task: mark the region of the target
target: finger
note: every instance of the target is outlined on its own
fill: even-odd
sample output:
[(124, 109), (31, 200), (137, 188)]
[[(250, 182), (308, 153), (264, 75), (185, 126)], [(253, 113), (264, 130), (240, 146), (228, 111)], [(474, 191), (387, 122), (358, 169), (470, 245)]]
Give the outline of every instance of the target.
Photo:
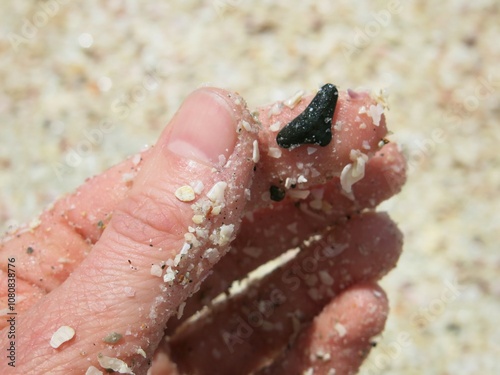
[(181, 373), (209, 374), (211, 369), (217, 368), (219, 374), (235, 374), (235, 369), (242, 374), (250, 373), (274, 358), (299, 331), (300, 325), (309, 323), (331, 299), (346, 288), (361, 281), (376, 280), (394, 267), (401, 251), (401, 233), (385, 214), (368, 213), (354, 218), (326, 235), (324, 243), (316, 243), (301, 251), (297, 257), (261, 280), (255, 282), (243, 292), (220, 304), (214, 306), (208, 314), (185, 326), (170, 340), (172, 360), (179, 366)]
[(385, 294), (381, 288), (375, 284), (357, 284), (342, 293), (330, 302), (314, 320), (310, 326), (304, 328), (289, 350), (277, 359), (273, 364), (258, 372), (258, 375), (275, 375), (295, 373), (299, 374), (336, 375), (347, 375), (356, 373), (363, 361), (369, 353), (372, 347), (371, 339), (383, 330), (388, 312), (388, 302)]
[[(111, 217), (116, 204), (125, 198), (132, 185), (132, 178), (140, 168), (140, 163), (149, 156), (150, 150), (131, 158), (103, 173), (86, 181), (76, 192), (60, 199), (37, 220), (1, 241), (0, 246), (0, 269), (6, 269), (7, 258), (16, 258), (18, 282), (26, 286), (17, 291), (17, 296), (22, 302), (16, 306), (18, 312), (24, 311), (35, 303), (42, 297), (62, 283), (74, 270), (86, 256), (105, 228)], [(0, 311), (6, 305), (6, 289), (0, 290)], [(0, 320), (0, 329), (6, 325), (5, 320)], [(0, 282), (7, 281), (2, 277)]]
[[(39, 220), (7, 238), (2, 239), (0, 246), (0, 269), (6, 269), (7, 258), (16, 258), (17, 283), (24, 286), (16, 291), (19, 303), (15, 306), (18, 313), (25, 311), (32, 306), (41, 298), (62, 283), (74, 270), (86, 256), (107, 225), (118, 202), (125, 198), (133, 183), (132, 177), (137, 173), (143, 160), (149, 158), (149, 150), (131, 158), (103, 173), (86, 181), (76, 192), (60, 199), (49, 209), (42, 214)], [(7, 289), (0, 289), (0, 317), (5, 315), (6, 319), (0, 319), (0, 330), (7, 325)], [(0, 283), (7, 282), (7, 278), (0, 275)]]
[(138, 154), (132, 156), (102, 173), (86, 180), (84, 184), (77, 189), (76, 192), (65, 197), (56, 202), (53, 209), (56, 215), (60, 215), (83, 238), (92, 244), (98, 241), (103, 231), (107, 225), (117, 204), (127, 197), (134, 183), (135, 178), (140, 170), (144, 162), (148, 160), (153, 151), (151, 148)]
[(293, 191), (293, 197), (301, 197), (297, 190), (305, 190), (313, 186), (321, 184), (335, 176), (342, 177), (342, 184), (346, 193), (350, 193), (351, 184), (356, 180), (355, 174), (358, 178), (363, 174), (365, 161), (380, 148), (381, 141), (387, 133), (384, 114), (380, 112), (378, 117), (368, 110), (373, 107), (383, 111), (381, 106), (366, 93), (352, 94), (341, 92), (339, 97), (331, 124), (332, 128), (332, 141), (323, 147), (312, 144), (305, 144), (295, 148), (283, 149), (277, 144), (276, 137), (279, 131), (293, 119), (303, 112), (312, 100), (311, 96), (303, 98), (295, 107), (291, 108), (279, 102), (260, 110), (259, 115), (263, 130), (259, 134), (261, 154), (269, 156), (260, 161), (257, 167), (256, 180), (253, 187), (251, 207), (268, 204), (272, 201), (270, 191), (272, 185), (284, 194), (289, 196)]
[[(85, 257), (108, 223), (117, 204), (127, 197), (136, 175), (141, 166), (141, 160), (149, 158), (150, 151), (146, 151), (129, 159), (106, 172), (88, 181), (75, 193), (64, 198), (43, 214), (39, 220), (0, 244), (0, 269), (6, 270), (6, 260), (9, 256), (16, 255), (19, 274), (27, 282), (34, 285), (44, 292), (50, 292), (67, 278)], [(307, 193), (306, 188), (339, 174), (347, 166), (355, 164), (346, 148), (363, 149), (369, 156), (376, 151), (380, 139), (386, 132), (385, 121), (382, 115), (378, 126), (362, 111), (375, 103), (367, 94), (361, 94), (353, 99), (349, 94), (341, 93), (333, 119), (336, 128), (341, 129), (337, 124), (342, 124), (341, 130), (334, 130), (332, 142), (327, 147), (299, 147), (292, 151), (283, 149), (279, 158), (271, 150), (277, 150), (275, 123), (279, 123), (281, 127), (299, 114), (310, 101), (311, 97), (302, 99), (298, 105), (292, 109), (285, 106), (278, 115), (274, 110), (272, 116), (268, 116), (271, 107), (260, 109), (260, 119), (263, 125), (259, 135), (261, 155), (257, 173), (257, 180), (252, 191), (251, 206), (256, 207), (268, 204), (270, 199), (269, 186), (277, 186), (286, 190), (288, 185), (283, 186), (288, 181), (304, 181), (298, 177), (308, 178), (308, 183), (300, 182), (295, 185), (299, 188), (288, 195), (301, 197)], [(36, 300), (27, 300), (23, 307), (29, 307)], [(245, 126), (239, 125), (239, 131), (244, 131)], [(318, 150), (309, 156), (312, 148)], [(242, 102), (236, 98), (234, 102)]]
[(312, 189), (313, 193), (299, 205), (289, 202), (258, 210), (244, 218), (239, 235), (231, 245), (231, 251), (214, 267), (213, 272), (202, 284), (199, 291), (186, 302), (184, 313), (179, 320), (173, 319), (169, 324), (167, 333), (172, 334), (177, 327), (217, 296), (227, 290), (234, 281), (243, 279), (247, 274), (266, 262), (276, 258), (285, 251), (297, 246), (307, 239), (348, 216), (367, 208), (372, 208), (399, 191), (405, 181), (405, 160), (394, 143), (384, 146), (367, 164), (365, 177), (353, 186), (355, 200), (350, 199), (342, 191), (339, 178), (335, 178), (323, 186)]
[[(201, 89), (190, 96), (160, 138), (149, 159), (142, 167), (128, 196), (113, 212), (113, 216), (101, 237), (82, 264), (64, 282), (28, 311), (18, 317), (17, 329), (24, 334), (18, 338), (18, 347), (31, 347), (18, 358), (20, 372), (55, 373), (63, 369), (67, 372), (84, 372), (90, 365), (109, 368), (110, 364), (98, 363), (98, 355), (117, 357), (123, 367), (140, 374), (148, 367), (147, 360), (138, 351), (138, 347), (150, 359), (160, 339), (167, 320), (203, 279), (220, 256), (224, 254), (238, 226), (245, 203), (244, 190), (249, 188), (253, 168), (252, 155), (253, 132), (236, 133), (236, 124), (243, 119), (252, 124), (250, 114), (227, 99), (228, 93), (214, 89)], [(60, 350), (56, 351), (48, 344), (52, 334), (62, 325), (73, 327), (77, 335)], [(102, 338), (113, 331), (124, 336), (114, 345), (104, 342)], [(203, 216), (203, 222), (193, 234), (189, 229), (194, 213)], [(219, 165), (220, 154), (229, 161), (224, 166)], [(177, 189), (192, 184), (194, 188)], [(192, 191), (198, 192), (193, 198)], [(29, 352), (38, 354), (31, 357)], [(0, 340), (4, 344), (4, 334)]]

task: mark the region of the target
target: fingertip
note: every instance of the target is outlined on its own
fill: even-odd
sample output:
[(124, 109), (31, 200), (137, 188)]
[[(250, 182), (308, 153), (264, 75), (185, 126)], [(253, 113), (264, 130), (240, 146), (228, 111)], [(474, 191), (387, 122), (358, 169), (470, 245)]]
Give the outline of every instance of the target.
[(401, 191), (406, 181), (406, 160), (398, 148), (398, 144), (390, 143), (381, 148), (367, 163), (365, 170), (365, 175), (362, 180), (352, 186), (353, 194), (357, 202), (360, 206), (373, 208), (383, 201), (388, 199), (394, 195)]
[(336, 154), (339, 160), (349, 162), (351, 150), (359, 150), (367, 154), (372, 154), (378, 150), (380, 140), (384, 138), (387, 132), (384, 109), (377, 104), (368, 94), (362, 93), (353, 99), (347, 92), (342, 92), (339, 97), (338, 108), (332, 121), (333, 133), (333, 140)]
[(272, 365), (260, 371), (259, 375), (271, 374), (276, 375), (293, 373), (311, 373), (343, 375), (352, 374), (356, 372), (374, 345), (372, 338), (381, 332), (384, 328), (388, 312), (388, 302), (384, 291), (377, 285), (373, 283), (362, 283), (353, 286), (343, 292), (330, 302), (313, 321), (311, 325), (304, 328), (290, 350), (284, 354)]
[(195, 91), (188, 96), (173, 118), (169, 126), (166, 130), (166, 134), (160, 138), (159, 147), (164, 143), (167, 150), (187, 160), (194, 160), (214, 166), (218, 164), (221, 156), (226, 160), (233, 152), (237, 139), (236, 126), (237, 120), (231, 104), (221, 90), (217, 90), (210, 88), (202, 88)]

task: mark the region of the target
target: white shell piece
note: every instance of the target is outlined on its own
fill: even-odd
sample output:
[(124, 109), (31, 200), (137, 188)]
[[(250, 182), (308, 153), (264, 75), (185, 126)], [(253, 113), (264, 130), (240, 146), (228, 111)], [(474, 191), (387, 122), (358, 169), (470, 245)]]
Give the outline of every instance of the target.
[(71, 327), (67, 326), (61, 326), (52, 336), (50, 342), (51, 347), (55, 348), (55, 349), (59, 348), (62, 344), (70, 340), (74, 337), (75, 334), (75, 330)]
[(195, 198), (195, 193), (192, 187), (187, 185), (180, 187), (175, 191), (175, 194), (176, 198), (183, 202), (189, 202), (194, 200)]
[(98, 361), (101, 366), (106, 369), (110, 369), (119, 373), (126, 374), (134, 374), (132, 371), (125, 362), (117, 358), (114, 358), (106, 356), (101, 354), (102, 355), (98, 355)]
[(85, 375), (103, 375), (103, 372), (96, 368), (97, 367), (91, 366), (86, 370)]

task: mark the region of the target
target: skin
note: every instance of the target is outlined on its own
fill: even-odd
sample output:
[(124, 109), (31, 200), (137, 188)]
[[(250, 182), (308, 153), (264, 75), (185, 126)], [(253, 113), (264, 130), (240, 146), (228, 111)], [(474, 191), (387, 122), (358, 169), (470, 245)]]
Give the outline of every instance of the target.
[[(104, 372), (98, 361), (98, 354), (121, 359), (137, 374), (211, 374), (216, 367), (219, 374), (275, 373), (300, 374), (312, 367), (316, 374), (327, 374), (333, 368), (336, 374), (354, 374), (371, 348), (370, 339), (382, 330), (388, 312), (387, 299), (375, 282), (395, 266), (402, 247), (402, 235), (386, 215), (369, 211), (401, 189), (405, 179), (405, 162), (395, 146), (377, 147), (386, 132), (384, 119), (376, 126), (367, 115), (358, 116), (360, 107), (372, 104), (370, 96), (361, 93), (354, 98), (341, 92), (333, 122), (343, 121), (342, 131), (334, 131), (332, 142), (326, 147), (307, 145), (284, 151), (279, 159), (269, 157), (269, 148), (277, 147), (270, 125), (279, 120), (283, 126), (305, 108), (312, 97), (304, 98), (293, 110), (285, 106), (279, 114), (269, 115), (269, 107), (260, 109), (258, 125), (239, 96), (220, 89), (203, 88), (190, 95), (160, 137), (155, 147), (89, 180), (74, 193), (60, 199), (40, 217), (40, 223), (4, 237), (0, 246), (0, 310), (7, 307), (7, 259), (15, 257), (17, 302), (16, 307), (16, 369), (2, 365), (8, 373), (84, 373), (91, 365)], [(185, 320), (250, 271), (298, 244), (301, 252), (261, 279), (251, 280), (246, 289), (209, 308), (197, 321)], [(338, 179), (343, 168), (351, 162), (349, 150), (369, 146), (365, 177), (353, 186), (353, 196), (347, 198)], [(283, 184), (285, 177), (297, 177), (310, 167), (318, 171), (294, 189), (316, 192), (300, 202), (289, 191), (282, 202), (272, 202), (267, 194), (270, 184)], [(206, 194), (218, 181), (227, 183), (219, 215), (213, 206), (200, 224), (193, 224), (193, 203), (213, 204)], [(171, 283), (151, 274), (151, 265), (164, 265), (162, 275), (188, 241), (191, 245), (175, 267), (175, 280)], [(265, 317), (267, 323), (256, 323), (244, 335), (242, 330), (252, 322), (240, 317), (274, 297)], [(75, 337), (55, 350), (48, 344), (52, 335), (62, 324), (75, 328)], [(175, 198), (176, 189), (199, 180), (205, 187), (192, 203)], [(113, 346), (102, 341), (109, 332), (120, 332), (124, 337)], [(332, 330), (332, 322), (341, 322), (347, 331), (341, 337)], [(206, 230), (207, 236), (197, 234), (196, 240), (189, 239), (189, 227)], [(0, 347), (8, 348), (7, 326), (0, 333)], [(333, 360), (311, 360), (317, 351), (328, 354)], [(260, 159), (255, 166), (254, 141), (259, 145)], [(303, 241), (316, 234), (322, 239), (306, 245)], [(321, 190), (323, 206), (312, 204)], [(228, 235), (220, 237), (221, 228), (229, 229)], [(6, 326), (6, 319), (1, 319), (0, 327)], [(307, 147), (317, 148), (312, 155)]]

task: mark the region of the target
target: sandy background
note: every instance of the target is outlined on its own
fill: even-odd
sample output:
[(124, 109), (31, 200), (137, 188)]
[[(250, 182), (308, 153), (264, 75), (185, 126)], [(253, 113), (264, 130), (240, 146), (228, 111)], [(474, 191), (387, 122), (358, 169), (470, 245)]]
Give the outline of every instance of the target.
[(391, 299), (392, 312), (385, 332), (361, 374), (500, 374), (500, 335), (500, 248), (500, 151), (500, 84), (499, 1), (307, 1), (293, 2), (282, 0), (253, 2), (241, 0), (187, 1), (30, 1), (0, 2), (0, 229), (4, 231), (30, 219), (60, 194), (70, 191), (87, 177), (103, 170), (154, 141), (185, 96), (199, 85), (210, 84), (237, 90), (254, 106), (290, 96), (299, 89), (311, 91), (328, 81), (344, 89), (364, 87), (387, 90), (390, 96), (388, 123), (409, 158), (409, 181), (401, 195), (384, 204), (406, 235), (405, 251), (396, 270), (382, 281)]

